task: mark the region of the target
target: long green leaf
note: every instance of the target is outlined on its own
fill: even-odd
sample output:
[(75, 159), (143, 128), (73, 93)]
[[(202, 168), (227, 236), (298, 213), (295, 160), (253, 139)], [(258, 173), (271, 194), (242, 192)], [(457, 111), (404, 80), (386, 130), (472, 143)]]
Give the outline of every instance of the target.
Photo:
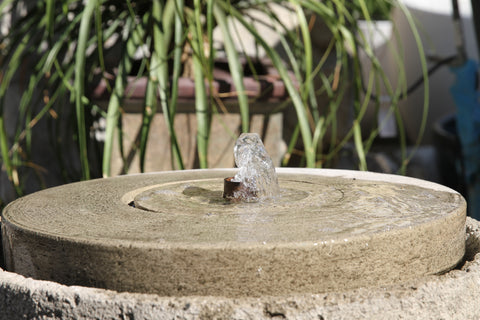
[(179, 169), (184, 169), (184, 165), (181, 153), (177, 139), (173, 121), (175, 115), (169, 104), (170, 100), (168, 95), (169, 81), (168, 65), (167, 61), (168, 57), (168, 51), (170, 40), (166, 33), (173, 33), (171, 30), (173, 24), (174, 10), (174, 6), (171, 6), (171, 15), (170, 25), (166, 25), (162, 23), (165, 14), (163, 11), (163, 2), (159, 0), (154, 0), (152, 9), (153, 27), (153, 50), (151, 58), (150, 74), (151, 80), (158, 84), (159, 97), (170, 137), (172, 156)]
[[(108, 104), (106, 121), (105, 138), (103, 157), (102, 166), (102, 173), (103, 177), (107, 177), (111, 176), (111, 158), (113, 149), (113, 145), (115, 136), (115, 130), (117, 127), (119, 119), (121, 102), (124, 94), (126, 72), (124, 64), (120, 64), (116, 76), (115, 85)], [(122, 141), (118, 142), (122, 144)]]
[(55, 1), (53, 0), (45, 0), (46, 4), (46, 19), (47, 19), (46, 23), (46, 27), (47, 37), (50, 43), (53, 40), (55, 24)]
[(2, 80), (0, 83), (0, 138), (2, 162), (8, 177), (12, 183), (18, 196), (24, 194), (21, 187), (19, 184), (16, 166), (12, 163), (9, 152), (9, 141), (5, 127), (5, 123), (4, 106), (6, 93), (15, 74), (22, 64), (23, 57), (28, 54), (28, 44), (32, 36), (32, 32), (28, 32), (18, 43), (9, 56), (7, 60), (3, 62), (3, 66), (7, 67), (3, 74)]
[(364, 150), (361, 131), (360, 122), (356, 120), (354, 120), (353, 128), (354, 134), (354, 140), (355, 146), (359, 160), (359, 169), (362, 171), (366, 171), (367, 169), (366, 156)]
[(69, 41), (72, 36), (71, 32), (72, 32), (77, 25), (81, 20), (82, 15), (77, 15), (67, 27), (59, 36), (56, 40), (52, 47), (47, 51), (47, 55), (45, 63), (43, 65), (43, 73), (50, 73), (53, 65), (57, 59), (60, 52), (65, 49), (66, 45), (67, 47), (70, 42)]
[(86, 180), (90, 179), (90, 171), (87, 147), (85, 119), (85, 105), (83, 102), (82, 98), (85, 94), (85, 79), (86, 57), (87, 44), (89, 40), (90, 32), (90, 28), (92, 23), (94, 10), (97, 2), (98, 1), (92, 0), (86, 2), (80, 25), (75, 62), (75, 77), (74, 81), (75, 93), (75, 101), (77, 121), (78, 140), (79, 144), (80, 159), (82, 170), (82, 178)]
[[(408, 163), (413, 156), (420, 144), (423, 138), (425, 131), (427, 122), (429, 107), (429, 85), (428, 70), (426, 58), (423, 47), (421, 38), (417, 29), (413, 18), (411, 14), (408, 10), (403, 3), (399, 2), (398, 6), (404, 14), (407, 20), (409, 26), (411, 30), (417, 46), (421, 65), (422, 72), (424, 83), (423, 82), (424, 92), (423, 110), (422, 119), (417, 138), (413, 150), (408, 158), (405, 158), (402, 164), (401, 171), (404, 175), (405, 174)], [(401, 119), (398, 116), (397, 119)]]
[(300, 132), (300, 128), (298, 124), (297, 124), (294, 129), (291, 136), (290, 140), (288, 144), (287, 151), (282, 161), (282, 166), (288, 166), (289, 161), (294, 151), (295, 147), (297, 143)]
[(305, 74), (304, 78), (305, 80), (302, 86), (302, 95), (303, 101), (307, 101), (309, 93), (311, 88), (312, 80), (312, 68), (313, 63), (312, 52), (312, 45), (311, 43), (309, 26), (302, 7), (295, 1), (294, 4), (295, 12), (296, 12), (299, 23), (300, 30), (302, 35), (304, 55), (303, 54), (304, 64), (304, 70)]
[[(315, 154), (317, 153), (317, 149), (320, 144), (322, 136), (323, 136), (324, 128), (325, 118), (321, 117), (316, 123), (316, 125), (313, 136), (313, 145), (315, 149)], [(318, 166), (321, 167), (322, 165), (320, 162)]]
[(127, 32), (124, 33), (124, 39), (125, 45), (118, 68), (114, 86), (109, 102), (107, 112), (105, 139), (102, 168), (103, 176), (107, 177), (111, 175), (111, 159), (113, 148), (113, 144), (115, 136), (115, 131), (119, 124), (119, 119), (121, 111), (121, 106), (125, 93), (125, 86), (127, 79), (127, 77), (132, 69), (133, 63), (132, 61), (137, 47), (141, 45), (144, 37), (145, 30), (141, 24), (135, 24), (135, 17), (129, 16), (127, 19), (127, 24), (126, 28)]
[(5, 119), (3, 114), (0, 114), (0, 148), (3, 164), (4, 165), (9, 179), (13, 185), (17, 195), (22, 197), (23, 191), (16, 178), (14, 177), (16, 176), (14, 172), (16, 169), (12, 165), (9, 154), (9, 145), (7, 133), (5, 127)]
[(178, 87), (179, 79), (181, 75), (182, 63), (182, 46), (185, 40), (184, 30), (183, 25), (183, 20), (184, 0), (176, 0), (175, 20), (174, 25), (174, 40), (175, 46), (173, 54), (173, 69), (172, 73), (171, 96), (171, 100), (170, 104), (173, 114), (176, 114), (176, 109), (178, 97)]
[(249, 109), (247, 96), (243, 81), (243, 71), (235, 45), (231, 36), (231, 32), (229, 28), (224, 10), (219, 5), (215, 4), (214, 7), (214, 15), (222, 33), (230, 71), (234, 85), (235, 84), (242, 122), (242, 132), (249, 132)]
[[(270, 46), (266, 42), (263, 38), (248, 21), (245, 20), (240, 12), (231, 7), (226, 6), (225, 10), (229, 9), (230, 14), (242, 24), (252, 35), (263, 48), (272, 61), (273, 64), (276, 68), (288, 92), (296, 111), (300, 127), (301, 134), (305, 148), (306, 164), (309, 167), (315, 167), (315, 151), (312, 142), (312, 135), (309, 124), (305, 105), (304, 105), (300, 96), (291, 79), (289, 74), (277, 52)], [(222, 7), (226, 5), (222, 3)]]
[(22, 41), (13, 51), (12, 57), (5, 62), (6, 68), (2, 76), (2, 80), (0, 83), (0, 113), (4, 114), (3, 111), (4, 97), (15, 74), (22, 64), (22, 59), (27, 53), (28, 43), (30, 39), (30, 34), (26, 34)]
[(155, 83), (149, 78), (147, 81), (145, 98), (145, 102), (142, 119), (142, 123), (140, 141), (140, 168), (141, 172), (145, 172), (145, 166), (147, 143), (149, 134), (152, 121), (157, 109), (156, 102), (157, 104), (157, 97), (155, 91)]
[(190, 25), (192, 37), (191, 43), (193, 51), (193, 62), (195, 91), (195, 105), (197, 124), (197, 153), (198, 155), (200, 168), (208, 168), (208, 149), (209, 131), (210, 125), (205, 82), (204, 62), (206, 62), (201, 27), (202, 24), (199, 11), (200, 5), (200, 0), (194, 0), (194, 2), (196, 9), (194, 13), (194, 22)]

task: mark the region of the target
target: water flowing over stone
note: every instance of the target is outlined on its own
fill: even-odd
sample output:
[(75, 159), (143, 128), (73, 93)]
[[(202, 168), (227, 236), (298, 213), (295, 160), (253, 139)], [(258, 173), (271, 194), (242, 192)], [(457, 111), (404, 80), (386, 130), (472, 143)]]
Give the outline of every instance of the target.
[(238, 173), (234, 176), (234, 181), (241, 182), (248, 191), (256, 196), (240, 196), (247, 200), (255, 200), (259, 198), (274, 197), (279, 196), (279, 188), (277, 176), (273, 162), (266, 150), (258, 134), (254, 133), (243, 133), (237, 140), (234, 150), (235, 163), (239, 169)]
[[(315, 297), (315, 303), (326, 302), (320, 294), (328, 292), (328, 308), (332, 304), (331, 294), (337, 293), (341, 304), (361, 298), (369, 302), (372, 295), (345, 297), (346, 293), (355, 291), (369, 293), (372, 289), (391, 296), (386, 302), (391, 305), (393, 297), (399, 293), (404, 298), (413, 285), (426, 296), (433, 297), (437, 292), (424, 292), (418, 284), (441, 291), (458, 280), (459, 269), (444, 277), (440, 276), (458, 265), (468, 269), (468, 282), (477, 281), (472, 275), (478, 240), (465, 230), (466, 203), (460, 194), (440, 185), (407, 177), (356, 171), (289, 168), (275, 168), (281, 188), (281, 196), (272, 200), (226, 201), (222, 198), (221, 179), (234, 176), (238, 169), (175, 171), (92, 180), (49, 189), (23, 197), (8, 205), (2, 213), (2, 234), (5, 269), (23, 276), (22, 285), (36, 279), (54, 281), (62, 285), (56, 292), (44, 281), (31, 291), (35, 297), (48, 290), (45, 300), (52, 306), (52, 293), (61, 298), (59, 305), (77, 307), (78, 303), (66, 304), (60, 302), (78, 300), (74, 294), (62, 295), (68, 288), (93, 287), (95, 304), (101, 288), (112, 299), (120, 300), (111, 290), (119, 292), (121, 299), (128, 292), (134, 293), (137, 304), (140, 294), (168, 299), (154, 311), (163, 316), (163, 310), (174, 310), (170, 305), (180, 306), (178, 310), (181, 316), (192, 301), (207, 301), (211, 306), (215, 298), (232, 299), (232, 304), (218, 304), (225, 312), (218, 319), (232, 316), (231, 305), (243, 298), (260, 306), (260, 313), (252, 314), (252, 318), (263, 314), (265, 305), (285, 301), (281, 311), (293, 302), (297, 305), (289, 309), (287, 318), (302, 318), (309, 312), (301, 297)], [(449, 293), (436, 296), (439, 302), (470, 295), (478, 299), (478, 293), (460, 281)], [(198, 317), (198, 307), (190, 318)], [(3, 287), (0, 271), (0, 292)], [(37, 305), (34, 299), (27, 305)]]

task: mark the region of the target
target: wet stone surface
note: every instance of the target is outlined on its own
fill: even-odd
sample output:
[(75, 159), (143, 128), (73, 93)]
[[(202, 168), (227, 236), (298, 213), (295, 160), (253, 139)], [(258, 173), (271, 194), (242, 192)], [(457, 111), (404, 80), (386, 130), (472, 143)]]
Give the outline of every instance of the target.
[(222, 199), (223, 180), (236, 174), (236, 170), (197, 170), (138, 175), (88, 181), (45, 190), (22, 198), (7, 206), (2, 215), (2, 227), (6, 269), (34, 279), (52, 280), (67, 285), (78, 285), (133, 292), (152, 293), (168, 296), (191, 296), (258, 297), (263, 295), (308, 294), (398, 283), (424, 276), (446, 272), (458, 264), (465, 252), (465, 201), (459, 194), (443, 186), (412, 178), (363, 172), (337, 170), (281, 169), (277, 169), (280, 195), (252, 202), (233, 202)]
[[(329, 240), (333, 237), (347, 239), (353, 235), (368, 234), (374, 232), (381, 232), (399, 228), (410, 227), (428, 222), (456, 209), (460, 198), (457, 194), (433, 190), (411, 185), (364, 181), (351, 179), (321, 178), (304, 177), (304, 179), (281, 178), (280, 183), (282, 187), (278, 196), (261, 201), (245, 203), (232, 202), (222, 198), (222, 189), (218, 179), (209, 179), (170, 183), (156, 186), (135, 196), (134, 201), (136, 208), (173, 215), (190, 215), (194, 217), (209, 216), (207, 217), (229, 216), (225, 222), (243, 217), (250, 217), (252, 224), (261, 223), (263, 228), (267, 228), (274, 223), (276, 232), (284, 232), (282, 238), (297, 241), (313, 239)], [(301, 230), (301, 233), (292, 233), (292, 228)], [(265, 242), (271, 240), (265, 231)]]

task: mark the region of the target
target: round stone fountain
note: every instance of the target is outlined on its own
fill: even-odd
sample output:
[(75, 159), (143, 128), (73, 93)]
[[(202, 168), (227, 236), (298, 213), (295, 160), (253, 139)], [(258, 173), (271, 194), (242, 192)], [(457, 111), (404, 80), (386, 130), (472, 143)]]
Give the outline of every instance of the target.
[[(480, 294), (480, 262), (474, 258), (480, 247), (479, 223), (471, 218), (465, 226), (466, 203), (459, 194), (441, 185), (407, 177), (354, 171), (277, 168), (280, 196), (250, 202), (232, 201), (222, 197), (224, 178), (234, 176), (238, 171), (230, 169), (179, 171), (127, 176), (76, 183), (46, 190), (21, 198), (6, 207), (2, 216), (2, 233), (6, 270), (0, 274), (0, 309), (6, 310), (5, 319), (15, 319), (21, 312), (28, 317), (34, 314), (69, 319), (97, 317), (143, 319), (180, 317), (184, 319), (207, 318), (323, 318), (332, 314), (352, 318), (367, 315), (371, 318), (419, 311), (417, 319), (435, 314), (446, 315), (453, 306), (460, 315), (476, 314), (475, 301)], [(461, 295), (465, 306), (460, 313), (461, 303), (455, 302), (456, 295)]]

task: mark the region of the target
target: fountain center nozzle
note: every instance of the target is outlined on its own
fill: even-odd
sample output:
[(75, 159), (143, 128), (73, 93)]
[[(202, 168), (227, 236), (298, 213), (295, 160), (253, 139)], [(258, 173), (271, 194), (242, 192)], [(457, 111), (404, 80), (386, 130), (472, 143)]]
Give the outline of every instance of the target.
[(271, 198), (279, 195), (279, 191), (278, 180), (272, 160), (265, 148), (258, 134), (254, 133), (244, 133), (239, 136), (236, 142), (234, 149), (235, 164), (240, 169), (234, 177), (225, 178), (224, 183), (224, 189), (223, 198), (234, 199), (249, 202), (258, 200), (262, 198)]
[(257, 197), (255, 192), (245, 187), (242, 182), (238, 181), (234, 181), (234, 177), (228, 177), (224, 179), (224, 187), (223, 198), (234, 200), (240, 200), (253, 199)]

